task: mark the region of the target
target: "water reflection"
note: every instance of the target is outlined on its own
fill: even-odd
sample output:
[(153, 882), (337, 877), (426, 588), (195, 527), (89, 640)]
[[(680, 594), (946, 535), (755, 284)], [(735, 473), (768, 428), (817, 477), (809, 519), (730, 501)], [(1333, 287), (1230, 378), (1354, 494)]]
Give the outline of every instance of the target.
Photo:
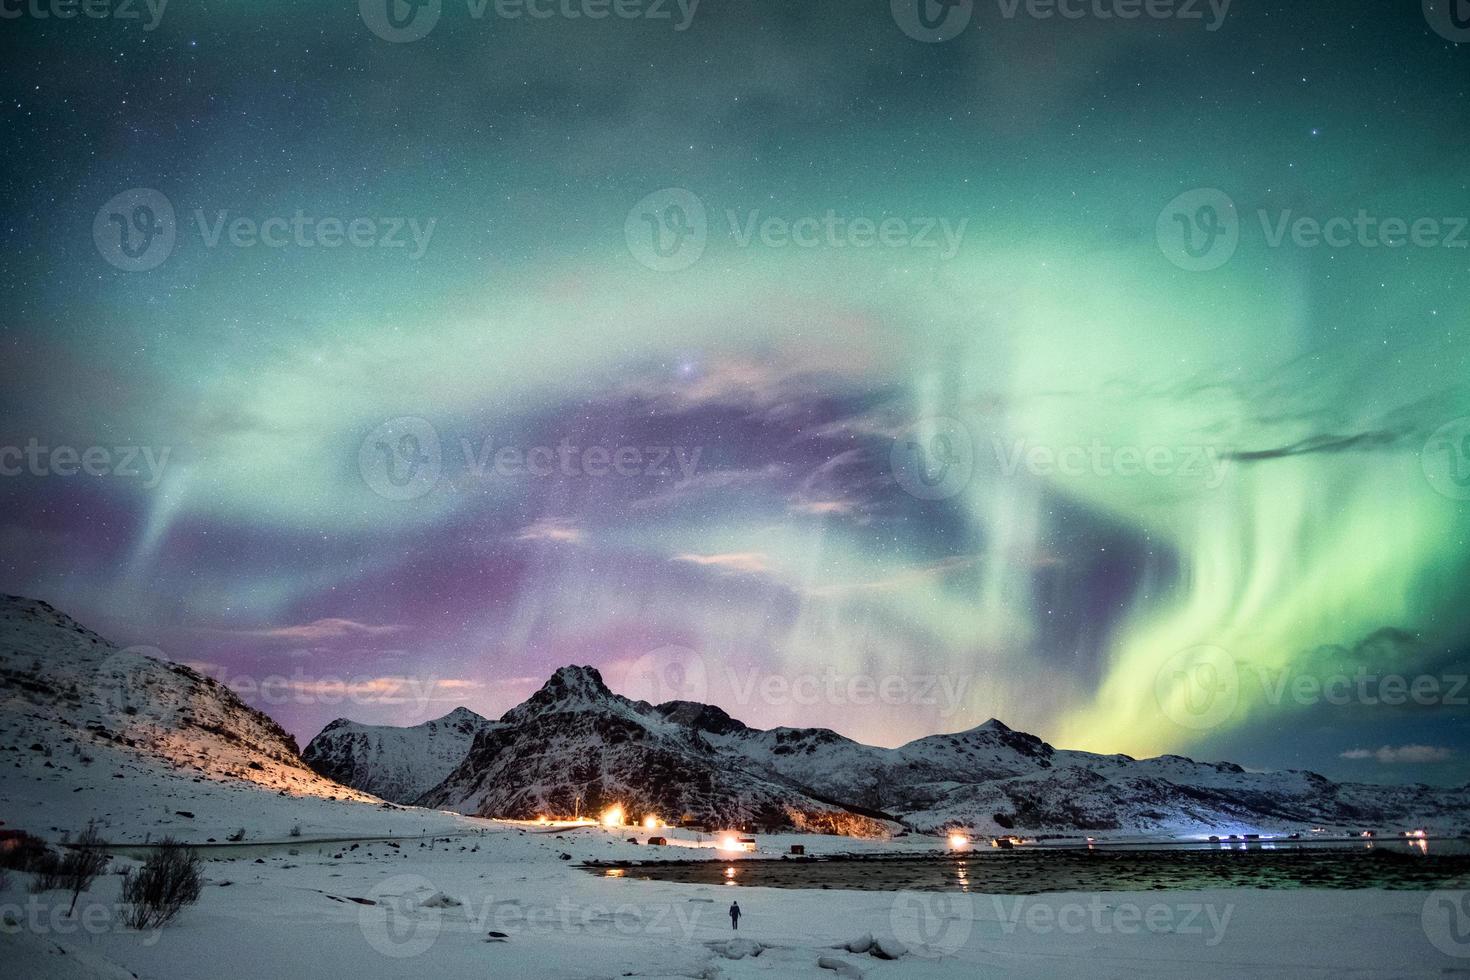
[[(813, 862), (749, 861), (737, 865), (726, 862), (645, 862), (625, 866), (627, 878), (742, 886), (981, 892), (988, 894), (1031, 894), (1047, 891), (1084, 892), (1229, 887), (1334, 889), (1372, 887), (1417, 889), (1459, 887), (1470, 878), (1470, 841), (1435, 839), (1435, 853), (1428, 853), (1428, 839), (1356, 840), (1332, 848), (1281, 840), (1269, 847), (1265, 842), (1221, 842), (1196, 848), (1142, 850), (1134, 848), (1020, 848), (1003, 852), (834, 859)], [(610, 873), (605, 865), (597, 873)]]

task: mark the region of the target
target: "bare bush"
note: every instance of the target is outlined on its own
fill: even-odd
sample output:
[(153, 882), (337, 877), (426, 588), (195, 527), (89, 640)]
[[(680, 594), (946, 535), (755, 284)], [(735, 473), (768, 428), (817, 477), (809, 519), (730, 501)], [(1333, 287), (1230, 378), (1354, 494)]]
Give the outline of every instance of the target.
[(37, 893), (58, 889), (62, 886), (61, 867), (63, 862), (59, 855), (48, 847), (43, 846), (27, 855), (22, 869), (31, 872), (34, 876), (30, 886), (30, 892)]
[(109, 857), (101, 848), (104, 843), (93, 822), (89, 822), (87, 827), (74, 843), (71, 850), (60, 860), (59, 873), (61, 886), (71, 891), (72, 899), (68, 914), (72, 914), (80, 894), (88, 889), (98, 876), (104, 873), (109, 863)]
[(160, 841), (159, 847), (140, 868), (125, 873), (122, 884), (122, 899), (127, 907), (124, 916), (125, 923), (136, 929), (159, 928), (171, 921), (183, 908), (197, 901), (202, 891), (202, 872), (198, 856), (192, 849), (180, 846), (169, 836)]

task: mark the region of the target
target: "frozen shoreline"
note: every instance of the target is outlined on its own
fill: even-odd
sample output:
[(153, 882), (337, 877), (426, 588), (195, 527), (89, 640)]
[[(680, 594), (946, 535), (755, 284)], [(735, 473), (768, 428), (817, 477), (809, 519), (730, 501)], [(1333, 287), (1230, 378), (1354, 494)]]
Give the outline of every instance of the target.
[[(540, 977), (569, 980), (616, 976), (729, 978), (838, 976), (817, 962), (846, 963), (870, 978), (1077, 977), (1356, 977), (1430, 977), (1470, 967), (1470, 941), (1457, 945), (1453, 931), (1433, 932), (1443, 892), (1213, 889), (1186, 891), (1057, 892), (1021, 896), (895, 891), (792, 889), (617, 880), (586, 873), (578, 863), (645, 856), (649, 848), (626, 844), (627, 828), (546, 829), (506, 822), (472, 821), (434, 840), (294, 841), (270, 856), (229, 858), (214, 848), (201, 851), (208, 883), (201, 901), (160, 933), (137, 933), (117, 923), (118, 875), (106, 875), (86, 894), (72, 918), (60, 893), (27, 894), (26, 875), (13, 874), (0, 902), (19, 929), (5, 939), (27, 976), (92, 978), (132, 974), (152, 980), (229, 976), (248, 980), (287, 977)], [(909, 952), (894, 961), (833, 948), (867, 935)], [(817, 851), (848, 846), (851, 840), (799, 836)], [(738, 936), (731, 931), (725, 909), (737, 897), (744, 911)], [(375, 811), (399, 823), (405, 814)]]
[[(874, 977), (1171, 977), (1187, 969), (1191, 977), (1430, 977), (1470, 963), (1436, 948), (1420, 923), (1431, 893), (1370, 890), (1269, 892), (1241, 889), (1176, 892), (1057, 893), (1020, 897), (722, 887), (610, 880), (585, 874), (522, 842), (486, 839), (478, 852), (461, 851), (459, 842), (428, 849), (361, 848), (343, 861), (210, 861), (204, 898), (160, 934), (141, 934), (114, 926), (117, 876), (104, 877), (83, 900), (75, 920), (93, 925), (63, 932), (64, 901), (55, 892), (31, 897), (14, 885), (0, 896), (6, 906), (41, 910), (21, 933), (24, 946), (50, 942), (121, 966), (143, 978), (350, 976), (356, 979), (414, 976), (587, 978), (615, 976), (752, 977), (832, 977), (817, 961), (832, 956)], [(904, 944), (911, 952), (892, 962), (832, 949), (866, 934)], [(758, 956), (736, 959), (725, 908), (735, 891), (744, 911), (738, 938), (765, 946)], [(35, 977), (64, 976), (53, 957)]]

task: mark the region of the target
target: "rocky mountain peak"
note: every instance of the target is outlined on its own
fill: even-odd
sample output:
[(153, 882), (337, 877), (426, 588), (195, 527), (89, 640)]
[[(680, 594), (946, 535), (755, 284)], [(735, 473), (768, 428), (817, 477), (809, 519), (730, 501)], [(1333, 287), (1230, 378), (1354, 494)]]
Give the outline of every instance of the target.
[(480, 724), (486, 721), (484, 717), (463, 706), (459, 706), (437, 720), (441, 724), (451, 725), (470, 724)]
[(594, 699), (611, 697), (612, 693), (603, 680), (600, 673), (596, 668), (589, 666), (568, 665), (557, 669), (540, 690), (551, 693), (560, 698), (575, 698)]
[(569, 665), (557, 669), (541, 688), (526, 701), (507, 712), (501, 719), (507, 722), (523, 721), (541, 714), (583, 710), (589, 707), (615, 704), (623, 701), (607, 687), (598, 670), (590, 666)]

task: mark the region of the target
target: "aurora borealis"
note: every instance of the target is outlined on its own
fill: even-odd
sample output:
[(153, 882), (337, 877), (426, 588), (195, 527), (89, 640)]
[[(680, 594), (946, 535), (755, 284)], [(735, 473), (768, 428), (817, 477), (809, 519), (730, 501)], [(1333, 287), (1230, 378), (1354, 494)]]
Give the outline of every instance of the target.
[[(44, 598), (107, 634), (246, 683), (287, 679), (262, 705), (303, 741), (336, 715), (406, 725), (464, 705), (498, 715), (566, 662), (598, 665), (613, 686), (674, 663), (707, 699), (752, 725), (820, 725), (882, 745), (998, 718), (1060, 746), (1310, 768), (1337, 778), (1463, 783), (1470, 774), (1470, 534), (1470, 50), (1416, 3), (1235, 0), (1221, 20), (1036, 17), (977, 1), (956, 37), (917, 40), (888, 3), (664, 5), (671, 17), (501, 16), (447, 0), (426, 36), (387, 41), (354, 2), (170, 3), (156, 21), (6, 16), (3, 356), (0, 589)], [(168, 253), (149, 269), (118, 258), (139, 202), (171, 208)], [(336, 679), (355, 679), (356, 704), (332, 700)], [(138, 476), (116, 472), (133, 446)]]

